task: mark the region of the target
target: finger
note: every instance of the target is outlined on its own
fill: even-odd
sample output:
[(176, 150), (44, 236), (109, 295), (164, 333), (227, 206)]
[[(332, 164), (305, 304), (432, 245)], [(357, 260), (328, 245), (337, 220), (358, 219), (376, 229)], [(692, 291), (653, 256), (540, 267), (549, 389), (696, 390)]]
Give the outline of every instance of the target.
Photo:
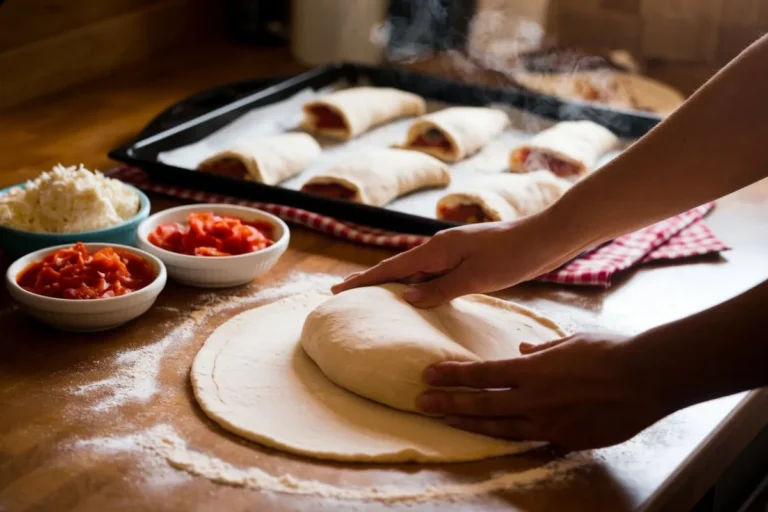
[(522, 377), (530, 373), (530, 363), (527, 357), (507, 360), (483, 362), (458, 362), (452, 361), (440, 363), (426, 369), (424, 375), (426, 382), (433, 386), (450, 387), (467, 387), (481, 389), (497, 388), (495, 389), (517, 387)]
[(441, 276), (427, 281), (410, 286), (403, 292), (403, 298), (411, 304), (419, 308), (432, 308), (446, 303), (455, 298), (474, 292), (474, 282), (476, 278), (475, 272), (465, 263), (460, 265)]
[(569, 337), (566, 337), (538, 344), (535, 344), (527, 342), (522, 342), (519, 347), (520, 352), (524, 355), (528, 355), (541, 352), (555, 347), (560, 345), (569, 339)]
[(417, 272), (417, 273), (405, 278), (400, 280), (399, 282), (405, 284), (414, 284), (421, 283), (430, 279), (435, 278), (438, 274), (432, 274), (425, 272)]
[(453, 416), (447, 416), (444, 421), (451, 426), (463, 430), (498, 438), (520, 441), (545, 441), (546, 439), (543, 433), (539, 432), (531, 422), (523, 418), (508, 418), (494, 419), (473, 417)]
[(499, 417), (522, 416), (526, 414), (526, 407), (522, 404), (520, 393), (517, 389), (511, 390), (488, 390), (472, 392), (456, 392), (428, 391), (420, 395), (417, 402), (418, 408), (427, 413), (466, 416)]
[(365, 271), (351, 275), (344, 281), (332, 287), (333, 294), (337, 294), (350, 289), (396, 281), (407, 278), (423, 270), (430, 262), (425, 260), (425, 252), (428, 243), (387, 259)]

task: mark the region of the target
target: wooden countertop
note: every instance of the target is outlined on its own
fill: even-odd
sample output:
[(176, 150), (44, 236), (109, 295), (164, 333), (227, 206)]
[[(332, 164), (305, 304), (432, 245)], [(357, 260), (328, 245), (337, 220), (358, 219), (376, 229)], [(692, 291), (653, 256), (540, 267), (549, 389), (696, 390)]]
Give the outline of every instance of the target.
[[(187, 373), (195, 354), (211, 330), (235, 313), (274, 298), (282, 281), (286, 291), (328, 284), (329, 280), (375, 263), (389, 253), (346, 243), (292, 226), (291, 246), (274, 271), (245, 288), (215, 292), (197, 290), (170, 283), (152, 310), (142, 318), (115, 331), (91, 335), (63, 334), (34, 323), (13, 307), (5, 290), (0, 297), (0, 510), (383, 510), (383, 504), (326, 501), (218, 484), (169, 466), (164, 460), (141, 448), (141, 437), (158, 424), (173, 431), (193, 449), (240, 467), (258, 466), (272, 475), (290, 475), (340, 485), (394, 484), (408, 487), (480, 479), (498, 471), (520, 472), (540, 466), (554, 457), (547, 452), (451, 466), (385, 466), (329, 464), (290, 456), (241, 442), (205, 418), (192, 397)], [(418, 509), (562, 511), (688, 510), (767, 423), (768, 395), (763, 391), (736, 395), (680, 411), (623, 445), (587, 454), (589, 466), (556, 485), (546, 482), (526, 490), (516, 488), (455, 503), (436, 502)], [(161, 59), (135, 73), (107, 79), (43, 101), (0, 113), (0, 188), (19, 182), (61, 162), (105, 169), (111, 165), (106, 156), (109, 149), (132, 138), (155, 114), (182, 97), (221, 83), (300, 70), (285, 50), (262, 50), (216, 45)], [(674, 265), (654, 265), (632, 273), (608, 291), (533, 284), (520, 285), (499, 295), (538, 308), (572, 329), (641, 330), (715, 304), (767, 278), (768, 233), (762, 221), (768, 214), (768, 186), (758, 184), (723, 200), (708, 220), (716, 233), (735, 248), (721, 257)], [(154, 210), (174, 203), (153, 196)]]

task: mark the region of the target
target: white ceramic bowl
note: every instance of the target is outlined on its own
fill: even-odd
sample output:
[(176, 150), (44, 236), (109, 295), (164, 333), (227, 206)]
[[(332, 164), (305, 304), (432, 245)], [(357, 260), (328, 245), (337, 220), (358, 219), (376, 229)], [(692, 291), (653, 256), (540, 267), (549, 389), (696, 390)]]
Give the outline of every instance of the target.
[(166, 284), (167, 276), (164, 264), (157, 258), (138, 249), (118, 244), (86, 243), (89, 253), (107, 247), (114, 247), (139, 255), (151, 264), (156, 272), (156, 279), (144, 288), (118, 297), (84, 300), (72, 300), (47, 297), (30, 292), (20, 287), (16, 280), (20, 272), (30, 264), (38, 261), (48, 254), (73, 245), (69, 244), (46, 248), (29, 254), (15, 261), (9, 268), (6, 274), (6, 285), (10, 294), (28, 314), (47, 324), (63, 330), (81, 332), (102, 331), (117, 327), (140, 316), (151, 307)]
[[(287, 249), (290, 237), (288, 226), (278, 217), (254, 208), (222, 204), (197, 204), (172, 208), (156, 213), (141, 223), (137, 232), (137, 243), (138, 247), (159, 258), (166, 266), (170, 277), (184, 284), (206, 288), (223, 288), (244, 285), (271, 269)], [(203, 213), (205, 212), (236, 217), (246, 221), (266, 221), (274, 227), (273, 236), (275, 243), (270, 247), (250, 253), (235, 256), (213, 257), (194, 256), (175, 253), (158, 247), (149, 242), (148, 235), (160, 224), (171, 222), (186, 224), (189, 213)]]

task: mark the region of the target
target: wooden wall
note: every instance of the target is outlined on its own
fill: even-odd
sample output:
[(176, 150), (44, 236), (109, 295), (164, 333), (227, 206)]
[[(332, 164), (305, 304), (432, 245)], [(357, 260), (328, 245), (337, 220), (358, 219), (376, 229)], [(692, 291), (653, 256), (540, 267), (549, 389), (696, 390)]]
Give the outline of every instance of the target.
[(625, 48), (642, 57), (678, 62), (725, 63), (768, 30), (768, 0), (553, 0), (552, 8), (556, 10), (554, 30), (563, 43), (593, 46), (608, 46)]
[(204, 38), (221, 31), (219, 0), (6, 0), (0, 7), (0, 108), (21, 103), (30, 99), (64, 89), (151, 57), (154, 53), (176, 45)]

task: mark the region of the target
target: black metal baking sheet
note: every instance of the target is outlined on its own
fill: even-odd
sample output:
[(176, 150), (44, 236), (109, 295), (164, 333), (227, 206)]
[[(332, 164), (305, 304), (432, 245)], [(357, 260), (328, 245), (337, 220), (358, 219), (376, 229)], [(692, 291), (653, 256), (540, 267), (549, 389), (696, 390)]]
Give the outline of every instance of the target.
[[(392, 87), (416, 93), (427, 99), (470, 106), (483, 106), (491, 103), (504, 104), (553, 120), (589, 119), (605, 126), (621, 137), (635, 138), (641, 136), (658, 123), (661, 118), (650, 114), (620, 111), (602, 107), (568, 102), (556, 98), (514, 89), (502, 89), (465, 84), (443, 78), (390, 68), (376, 68), (351, 64), (341, 64), (322, 67), (277, 82), (257, 81), (225, 86), (198, 94), (170, 108), (150, 124), (135, 142), (109, 152), (111, 158), (145, 170), (156, 181), (259, 201), (287, 205), (361, 224), (394, 231), (429, 235), (455, 224), (398, 211), (312, 195), (279, 186), (272, 186), (200, 172), (173, 166), (158, 161), (158, 153), (187, 145), (200, 140), (230, 123), (250, 110), (286, 99), (307, 88), (319, 89), (344, 80), (352, 84), (363, 82), (377, 86)], [(194, 115), (212, 107), (210, 111)], [(258, 90), (249, 94), (251, 87)]]

